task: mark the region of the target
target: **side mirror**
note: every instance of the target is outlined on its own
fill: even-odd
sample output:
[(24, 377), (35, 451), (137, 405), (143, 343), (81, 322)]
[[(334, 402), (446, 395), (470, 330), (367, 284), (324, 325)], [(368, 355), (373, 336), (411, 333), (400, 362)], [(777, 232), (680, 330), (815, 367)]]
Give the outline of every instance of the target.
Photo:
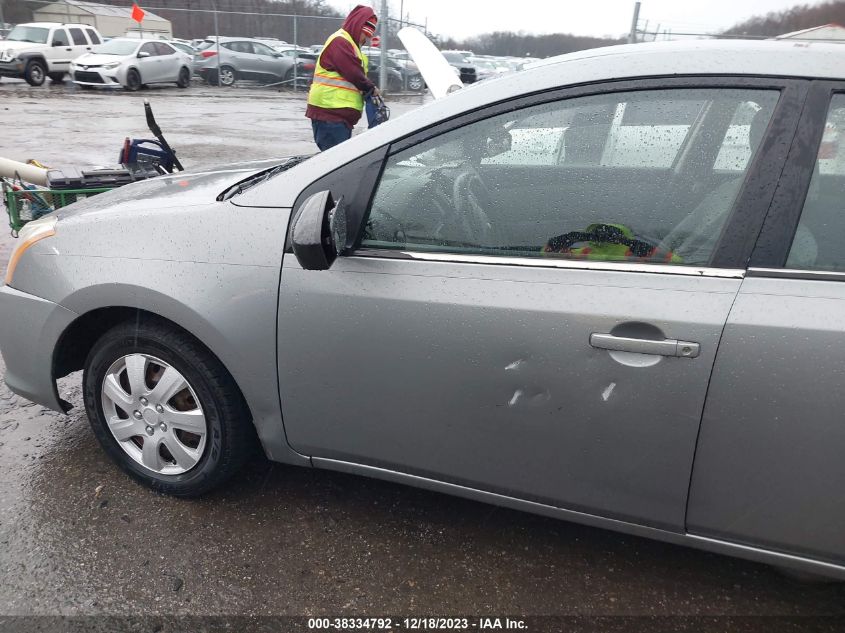
[(323, 191), (312, 195), (303, 202), (294, 220), (291, 235), (293, 251), (300, 265), (307, 270), (328, 270), (338, 256), (342, 255), (346, 247), (347, 231), (347, 220), (343, 196), (335, 204), (330, 191)]
[(137, 55), (138, 58), (145, 58), (150, 57), (150, 53), (145, 51), (141, 51), (143, 52), (139, 52)]

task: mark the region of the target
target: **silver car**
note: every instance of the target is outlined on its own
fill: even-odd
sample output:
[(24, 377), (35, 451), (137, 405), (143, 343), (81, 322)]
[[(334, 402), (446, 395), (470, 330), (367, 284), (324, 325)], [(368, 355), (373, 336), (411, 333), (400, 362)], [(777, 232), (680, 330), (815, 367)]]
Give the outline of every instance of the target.
[(174, 83), (181, 88), (186, 88), (190, 85), (192, 57), (168, 43), (158, 40), (148, 40), (133, 38), (115, 38), (97, 47), (94, 52), (88, 53), (77, 58), (70, 63), (69, 73), (74, 82), (83, 88), (100, 87), (121, 87), (134, 92), (145, 85), (159, 83)]
[(845, 481), (845, 442), (842, 339), (845, 335), (845, 174), (827, 146), (822, 163), (818, 153), (828, 120), (839, 121), (845, 109), (845, 51), (834, 44), (693, 41), (601, 48), (544, 61), (520, 73), (454, 92), (320, 154), (143, 181), (77, 203), (24, 227), (0, 293), (0, 343), (11, 390), (51, 409), (67, 410), (55, 380), (81, 368), (85, 406), (95, 435), (111, 458), (132, 477), (156, 490), (182, 496), (202, 494), (234, 474), (258, 441), (270, 460), (377, 477), (601, 527), (843, 579), (845, 575), (845, 508), (839, 501)]
[(214, 42), (200, 50), (195, 56), (194, 71), (209, 83), (230, 86), (234, 85), (238, 79), (250, 79), (265, 83), (274, 83), (293, 78), (294, 59), (276, 51), (265, 43), (254, 39), (244, 38), (221, 37), (218, 44)]

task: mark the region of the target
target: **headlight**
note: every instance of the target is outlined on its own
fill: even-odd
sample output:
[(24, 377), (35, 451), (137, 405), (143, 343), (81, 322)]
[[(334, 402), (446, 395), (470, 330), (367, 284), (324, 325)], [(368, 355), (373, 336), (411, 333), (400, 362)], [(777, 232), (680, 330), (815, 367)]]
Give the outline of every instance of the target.
[(3, 59), (6, 60), (11, 60), (14, 58), (15, 54), (15, 50), (13, 49), (9, 49), (3, 52)]
[(101, 67), (104, 69), (114, 69), (120, 66), (121, 62), (112, 62), (110, 63), (105, 64)]
[(27, 250), (36, 243), (41, 240), (52, 236), (56, 233), (55, 228), (58, 221), (58, 217), (45, 217), (40, 219), (29, 222), (22, 227), (18, 235), (19, 243), (13, 251), (9, 261), (5, 278), (5, 284), (11, 285), (14, 273), (17, 265), (20, 259)]

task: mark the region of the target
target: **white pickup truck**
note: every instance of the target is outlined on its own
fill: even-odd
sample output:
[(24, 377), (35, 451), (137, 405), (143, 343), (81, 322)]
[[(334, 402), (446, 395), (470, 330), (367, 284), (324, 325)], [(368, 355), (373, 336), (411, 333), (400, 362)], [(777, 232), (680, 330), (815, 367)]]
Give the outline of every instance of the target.
[(88, 25), (75, 23), (69, 24), (38, 22), (17, 25), (0, 44), (0, 77), (24, 78), (31, 86), (41, 86), (48, 76), (53, 82), (62, 82), (72, 60), (86, 53), (93, 51), (94, 47), (102, 43), (102, 38), (95, 28)]

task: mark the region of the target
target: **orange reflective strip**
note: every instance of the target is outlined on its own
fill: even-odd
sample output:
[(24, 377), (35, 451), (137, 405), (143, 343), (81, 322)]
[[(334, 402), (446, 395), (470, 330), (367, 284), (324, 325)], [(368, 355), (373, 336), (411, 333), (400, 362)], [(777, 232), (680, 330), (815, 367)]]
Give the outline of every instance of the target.
[(358, 90), (352, 83), (342, 79), (325, 75), (319, 73), (315, 73), (314, 77), (321, 80), (316, 82), (325, 85), (330, 85), (328, 86)]
[(52, 229), (47, 232), (33, 237), (25, 241), (19, 248), (15, 250), (9, 262), (5, 278), (5, 285), (11, 285), (14, 273), (21, 257), (30, 247), (39, 241), (48, 237), (55, 235), (55, 230)]

